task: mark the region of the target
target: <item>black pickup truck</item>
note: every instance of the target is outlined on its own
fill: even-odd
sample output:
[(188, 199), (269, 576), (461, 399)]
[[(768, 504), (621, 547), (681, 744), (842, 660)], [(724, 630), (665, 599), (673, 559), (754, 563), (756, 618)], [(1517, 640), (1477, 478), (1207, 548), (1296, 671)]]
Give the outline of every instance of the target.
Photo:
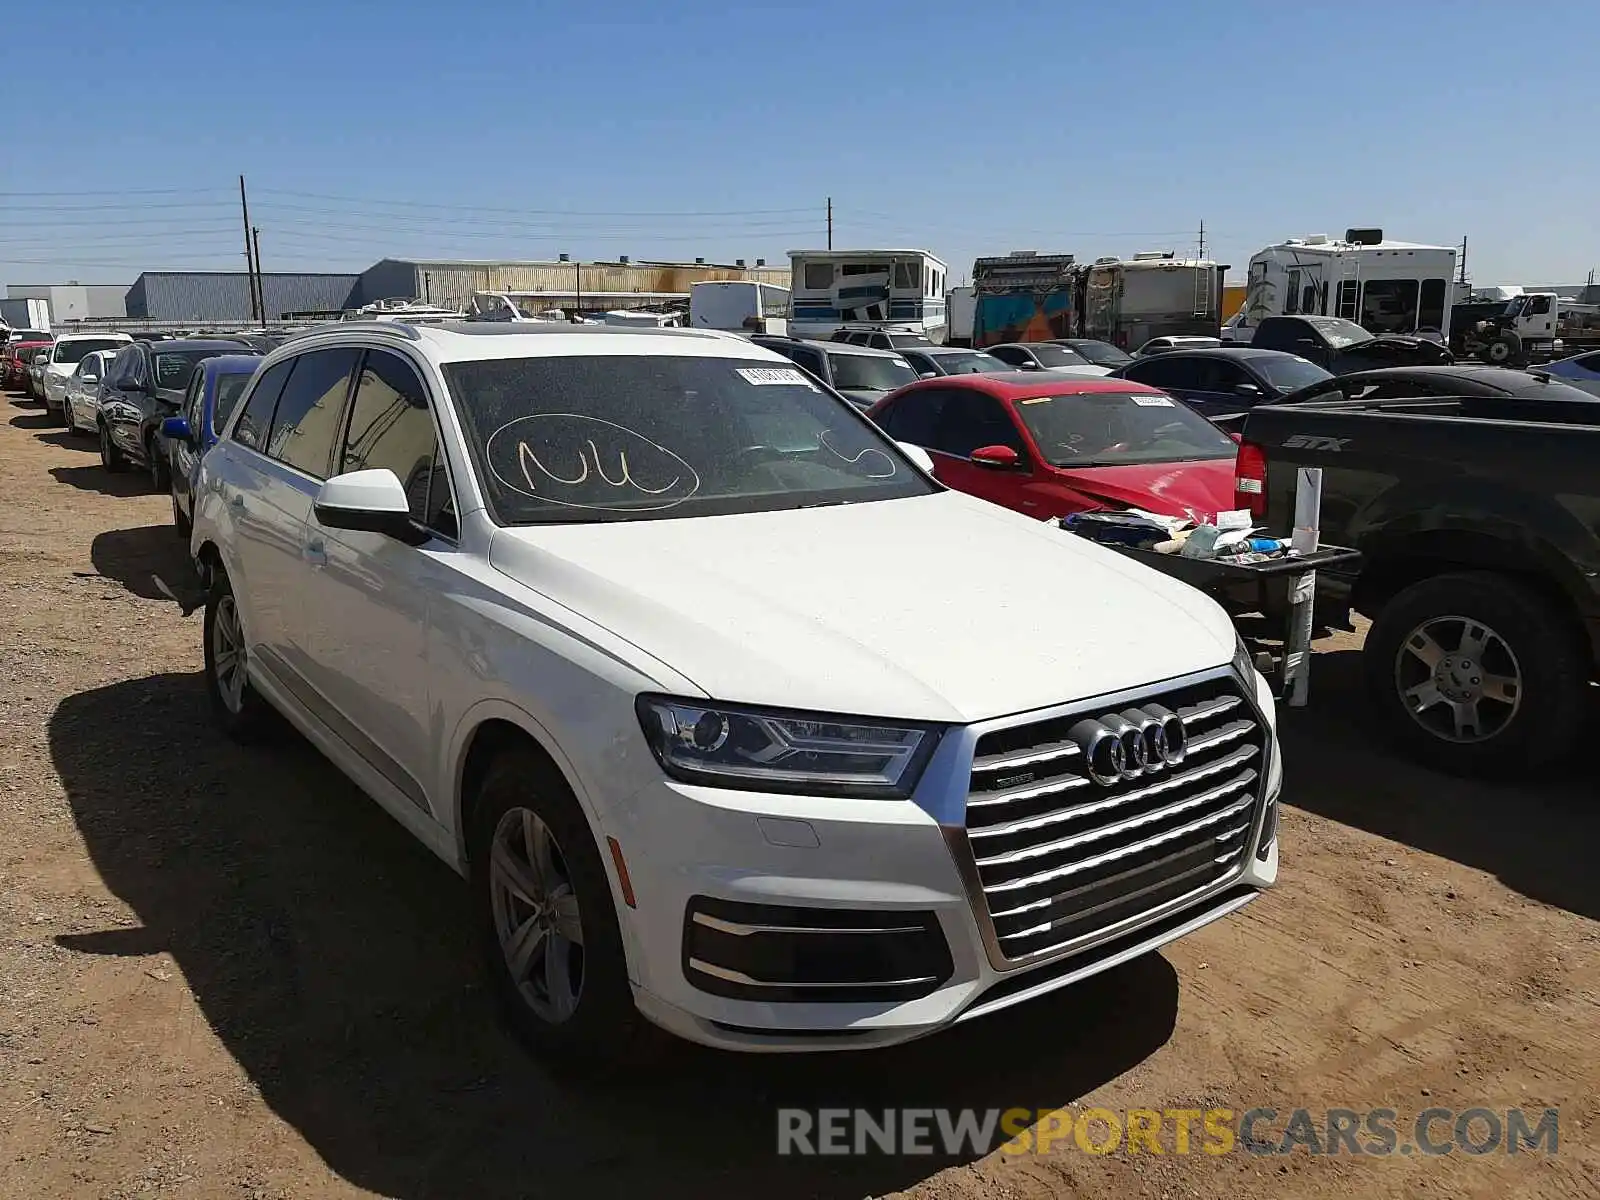
[(1448, 364), (1454, 359), (1447, 347), (1426, 338), (1385, 334), (1376, 336), (1355, 322), (1336, 317), (1299, 315), (1265, 317), (1260, 320), (1250, 343), (1251, 348), (1285, 351), (1310, 360), (1336, 375), (1381, 367)]
[(1293, 522), (1298, 467), (1322, 468), (1321, 540), (1363, 552), (1354, 574), (1319, 580), (1319, 610), (1330, 589), (1372, 622), (1362, 655), (1373, 704), (1386, 728), (1420, 758), (1455, 774), (1503, 774), (1540, 769), (1576, 749), (1592, 681), (1600, 671), (1600, 401), (1436, 398), (1256, 406), (1243, 423), (1237, 504), (1254, 508), (1272, 532), (1287, 535)]

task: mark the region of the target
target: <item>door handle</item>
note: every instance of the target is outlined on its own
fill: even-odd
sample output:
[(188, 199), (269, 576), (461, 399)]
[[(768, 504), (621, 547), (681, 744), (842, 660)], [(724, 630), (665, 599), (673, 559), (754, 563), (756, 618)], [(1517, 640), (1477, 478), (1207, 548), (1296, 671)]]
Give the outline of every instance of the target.
[(315, 566), (323, 566), (327, 564), (327, 555), (325, 541), (316, 538), (305, 545), (303, 553), (306, 561)]

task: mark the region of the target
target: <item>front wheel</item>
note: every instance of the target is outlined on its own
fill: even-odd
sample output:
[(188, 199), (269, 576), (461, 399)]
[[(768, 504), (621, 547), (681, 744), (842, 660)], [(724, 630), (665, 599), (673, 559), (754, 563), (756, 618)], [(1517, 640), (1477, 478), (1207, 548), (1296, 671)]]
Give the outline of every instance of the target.
[(187, 543), (192, 531), (192, 520), (181, 508), (175, 487), (170, 490), (174, 528), (178, 535)]
[(170, 483), (170, 468), (153, 433), (146, 439), (145, 446), (146, 459), (153, 489), (157, 491), (168, 490)]
[(119, 473), (125, 471), (128, 465), (128, 459), (112, 440), (109, 425), (103, 421), (98, 424), (100, 457), (102, 466), (109, 473)]
[(1502, 775), (1546, 769), (1573, 750), (1585, 709), (1588, 657), (1566, 614), (1545, 595), (1511, 578), (1483, 571), (1440, 576), (1420, 582), (1396, 595), (1373, 621), (1362, 656), (1372, 698), (1391, 733), (1416, 756), (1446, 772), (1461, 775)]
[(474, 897), (488, 972), (500, 1005), (515, 1033), (530, 1050), (553, 1065), (594, 1071), (632, 1060), (654, 1032), (634, 1005), (610, 882), (588, 822), (563, 778), (544, 757), (527, 748), (505, 750), (489, 767), (478, 793), (471, 836), (471, 863)]

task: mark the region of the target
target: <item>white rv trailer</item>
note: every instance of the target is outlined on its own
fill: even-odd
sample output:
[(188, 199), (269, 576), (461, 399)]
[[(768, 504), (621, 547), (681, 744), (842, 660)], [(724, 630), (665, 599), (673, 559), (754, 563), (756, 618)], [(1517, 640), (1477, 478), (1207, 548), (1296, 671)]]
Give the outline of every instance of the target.
[(1291, 239), (1265, 248), (1250, 258), (1243, 315), (1233, 327), (1237, 341), (1250, 340), (1254, 324), (1264, 317), (1295, 314), (1334, 316), (1356, 321), (1374, 334), (1448, 334), (1458, 254), (1455, 247), (1386, 240), (1380, 229), (1350, 229), (1342, 240), (1320, 235)]
[(948, 268), (944, 261), (921, 249), (869, 249), (861, 250), (790, 250), (792, 305), (789, 332), (795, 337), (825, 339), (842, 326), (865, 324), (924, 333), (932, 342), (943, 343), (948, 329), (946, 290)]

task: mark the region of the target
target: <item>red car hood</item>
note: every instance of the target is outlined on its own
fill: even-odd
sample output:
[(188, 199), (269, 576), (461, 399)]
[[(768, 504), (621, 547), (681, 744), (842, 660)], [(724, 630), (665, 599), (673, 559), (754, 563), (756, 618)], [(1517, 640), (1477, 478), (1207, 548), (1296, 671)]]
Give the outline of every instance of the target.
[(1191, 514), (1205, 518), (1234, 507), (1235, 461), (1231, 458), (1196, 462), (1156, 463), (1108, 467), (1056, 468), (1058, 474), (1076, 490), (1111, 507), (1136, 507), (1165, 515), (1182, 516)]

